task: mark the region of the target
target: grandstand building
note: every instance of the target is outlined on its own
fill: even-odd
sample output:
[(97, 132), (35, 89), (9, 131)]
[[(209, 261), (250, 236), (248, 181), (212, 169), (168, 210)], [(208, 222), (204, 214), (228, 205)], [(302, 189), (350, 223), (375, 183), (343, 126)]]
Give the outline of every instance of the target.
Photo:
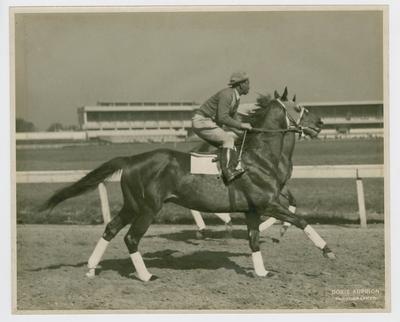
[[(157, 142), (168, 141), (183, 141), (192, 136), (191, 127), (191, 119), (193, 112), (200, 105), (193, 102), (144, 102), (140, 103), (106, 102), (100, 102), (93, 106), (83, 106), (78, 109), (79, 122), (81, 130), (86, 132), (88, 138), (99, 138), (113, 142), (153, 141)], [(383, 103), (379, 101), (362, 101), (360, 102), (336, 102), (302, 103), (305, 107), (321, 116), (325, 125), (322, 134), (328, 137), (344, 135), (355, 136), (371, 135), (376, 136), (383, 136)], [(239, 112), (245, 113), (255, 107), (254, 103), (241, 104)]]

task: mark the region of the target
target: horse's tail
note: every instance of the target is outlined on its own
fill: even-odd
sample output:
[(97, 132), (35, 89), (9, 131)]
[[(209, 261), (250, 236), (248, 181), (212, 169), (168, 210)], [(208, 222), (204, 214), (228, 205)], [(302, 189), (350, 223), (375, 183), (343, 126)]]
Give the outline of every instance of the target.
[(75, 197), (89, 191), (95, 189), (98, 185), (100, 183), (117, 171), (123, 169), (128, 163), (128, 158), (124, 157), (118, 157), (106, 162), (100, 166), (89, 173), (78, 181), (68, 186), (61, 189), (53, 194), (44, 204), (39, 207), (38, 211), (44, 211), (48, 209), (52, 209), (60, 203), (70, 198)]

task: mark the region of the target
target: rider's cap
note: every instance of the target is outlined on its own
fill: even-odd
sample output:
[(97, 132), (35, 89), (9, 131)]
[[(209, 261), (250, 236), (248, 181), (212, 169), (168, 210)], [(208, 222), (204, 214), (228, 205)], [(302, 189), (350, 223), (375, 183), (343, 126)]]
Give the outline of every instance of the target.
[(234, 72), (231, 76), (228, 84), (229, 86), (234, 85), (241, 82), (248, 80), (249, 78), (246, 72), (240, 71), (236, 71), (238, 72)]

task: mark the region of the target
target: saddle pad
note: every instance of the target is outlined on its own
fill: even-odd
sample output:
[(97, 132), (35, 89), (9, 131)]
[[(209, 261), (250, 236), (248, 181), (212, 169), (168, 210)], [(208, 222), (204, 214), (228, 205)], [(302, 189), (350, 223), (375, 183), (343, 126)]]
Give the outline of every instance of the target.
[(215, 154), (203, 154), (191, 153), (191, 157), (190, 161), (191, 165), (191, 173), (194, 174), (203, 174), (216, 175), (220, 174), (219, 163), (220, 162), (213, 162), (213, 160), (218, 156)]

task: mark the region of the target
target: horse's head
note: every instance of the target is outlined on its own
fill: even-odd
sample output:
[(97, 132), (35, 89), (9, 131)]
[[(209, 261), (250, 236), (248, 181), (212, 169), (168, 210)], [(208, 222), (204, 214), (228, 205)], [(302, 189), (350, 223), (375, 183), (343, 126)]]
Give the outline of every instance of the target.
[(265, 113), (265, 118), (264, 123), (270, 121), (271, 115), (273, 114), (277, 116), (277, 117), (271, 121), (280, 121), (281, 128), (286, 128), (293, 127), (299, 129), (305, 134), (313, 138), (317, 136), (321, 130), (323, 125), (321, 118), (300, 104), (296, 103), (296, 94), (291, 101), (288, 98), (288, 92), (286, 87), (282, 95), (275, 91), (273, 100), (270, 96), (260, 95), (256, 104), (262, 108), (269, 108), (271, 113)]

